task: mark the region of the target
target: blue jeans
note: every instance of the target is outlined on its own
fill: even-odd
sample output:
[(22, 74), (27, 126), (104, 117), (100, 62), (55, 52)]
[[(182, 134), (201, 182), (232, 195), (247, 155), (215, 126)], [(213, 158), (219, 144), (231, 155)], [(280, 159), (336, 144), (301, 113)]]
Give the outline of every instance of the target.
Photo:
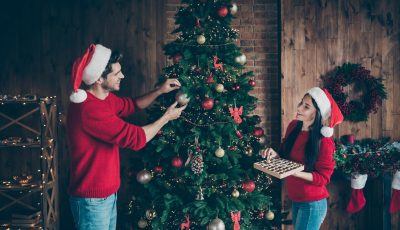
[(117, 194), (116, 193), (104, 198), (85, 198), (70, 196), (70, 205), (76, 228), (79, 230), (116, 230), (117, 212), (117, 203), (116, 205), (117, 198)]
[(322, 200), (310, 202), (292, 202), (292, 213), (294, 229), (297, 230), (318, 230), (320, 227), (327, 213), (327, 199), (322, 199)]

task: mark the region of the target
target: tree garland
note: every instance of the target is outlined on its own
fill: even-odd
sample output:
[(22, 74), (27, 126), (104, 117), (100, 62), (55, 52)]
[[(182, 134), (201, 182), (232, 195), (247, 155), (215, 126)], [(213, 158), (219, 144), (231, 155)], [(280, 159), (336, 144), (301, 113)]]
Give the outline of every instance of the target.
[(400, 142), (390, 142), (388, 137), (376, 140), (374, 139), (364, 139), (360, 141), (356, 141), (354, 144), (348, 144), (342, 143), (338, 140), (336, 140), (336, 148), (334, 156), (335, 162), (336, 160), (335, 170), (349, 176), (353, 173), (367, 174), (372, 177), (378, 176), (386, 172), (395, 172), (400, 169)]
[[(367, 121), (370, 113), (372, 112), (376, 113), (383, 100), (386, 99), (387, 95), (385, 88), (382, 82), (382, 78), (376, 78), (370, 75), (370, 70), (368, 70), (359, 64), (346, 63), (339, 67), (338, 67), (324, 78), (324, 86), (331, 94), (337, 103), (345, 118), (345, 120), (353, 122)], [(348, 96), (344, 91), (344, 87), (348, 86), (354, 84), (353, 89), (361, 90), (362, 94), (358, 100), (349, 100)]]

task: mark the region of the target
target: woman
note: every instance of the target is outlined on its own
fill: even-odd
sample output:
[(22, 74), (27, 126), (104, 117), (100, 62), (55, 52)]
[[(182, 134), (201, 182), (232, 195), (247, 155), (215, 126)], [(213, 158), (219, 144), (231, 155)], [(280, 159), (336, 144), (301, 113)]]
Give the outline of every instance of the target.
[[(305, 170), (294, 174), (288, 177), (286, 181), (288, 195), (292, 202), (292, 214), (295, 230), (310, 230), (319, 229), (327, 213), (327, 198), (329, 194), (326, 188), (334, 169), (334, 163), (333, 156), (335, 149), (334, 141), (331, 137), (333, 133), (333, 126), (342, 122), (343, 117), (337, 105), (329, 93), (325, 90), (315, 87), (308, 91), (302, 99), (297, 108), (296, 120), (293, 120), (288, 126), (279, 154), (282, 157), (305, 165)], [(278, 157), (278, 153), (271, 148), (268, 148), (261, 153), (264, 158)], [(329, 127), (322, 125), (326, 124), (330, 117)]]

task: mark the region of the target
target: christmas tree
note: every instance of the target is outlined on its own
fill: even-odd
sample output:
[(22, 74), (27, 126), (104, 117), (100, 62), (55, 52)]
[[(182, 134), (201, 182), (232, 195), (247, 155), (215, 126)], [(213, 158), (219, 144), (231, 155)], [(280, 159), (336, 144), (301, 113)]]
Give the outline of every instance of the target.
[(266, 174), (260, 173), (253, 168), (253, 163), (259, 160), (259, 152), (265, 144), (264, 130), (258, 126), (260, 118), (252, 113), (256, 106), (257, 98), (248, 94), (256, 84), (253, 73), (245, 71), (246, 56), (242, 54), (237, 44), (238, 31), (231, 27), (231, 22), (238, 9), (237, 5), (228, 0), (184, 0), (175, 17), (177, 27), (172, 33), (177, 35), (177, 39), (164, 47), (165, 54), (172, 59), (173, 64), (166, 67), (160, 79), (160, 83), (169, 78), (178, 78), (182, 85), (180, 90), (158, 98), (156, 106), (148, 110), (150, 122), (160, 117), (165, 111), (167, 107), (176, 101), (181, 105), (189, 104), (180, 119), (168, 123), (148, 145), (141, 156), (144, 163), (132, 162), (139, 168), (133, 185), (134, 195), (129, 207), (134, 228), (149, 229), (220, 229), (238, 229), (239, 225), (241, 229), (269, 229), (274, 218), (270, 194), (271, 179)]

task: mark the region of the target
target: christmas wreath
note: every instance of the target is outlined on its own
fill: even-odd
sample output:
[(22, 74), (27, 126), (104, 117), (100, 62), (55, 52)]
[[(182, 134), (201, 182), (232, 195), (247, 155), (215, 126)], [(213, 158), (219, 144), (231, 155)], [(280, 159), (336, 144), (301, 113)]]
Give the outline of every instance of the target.
[[(324, 86), (331, 94), (337, 103), (345, 118), (345, 120), (354, 122), (367, 121), (370, 113), (372, 112), (376, 113), (383, 100), (386, 99), (387, 94), (386, 93), (385, 88), (382, 82), (382, 78), (376, 78), (370, 75), (370, 71), (359, 64), (346, 63), (339, 67), (338, 67), (324, 78)], [(359, 98), (350, 100), (348, 96), (344, 91), (345, 86), (351, 86), (354, 93), (358, 92)]]

